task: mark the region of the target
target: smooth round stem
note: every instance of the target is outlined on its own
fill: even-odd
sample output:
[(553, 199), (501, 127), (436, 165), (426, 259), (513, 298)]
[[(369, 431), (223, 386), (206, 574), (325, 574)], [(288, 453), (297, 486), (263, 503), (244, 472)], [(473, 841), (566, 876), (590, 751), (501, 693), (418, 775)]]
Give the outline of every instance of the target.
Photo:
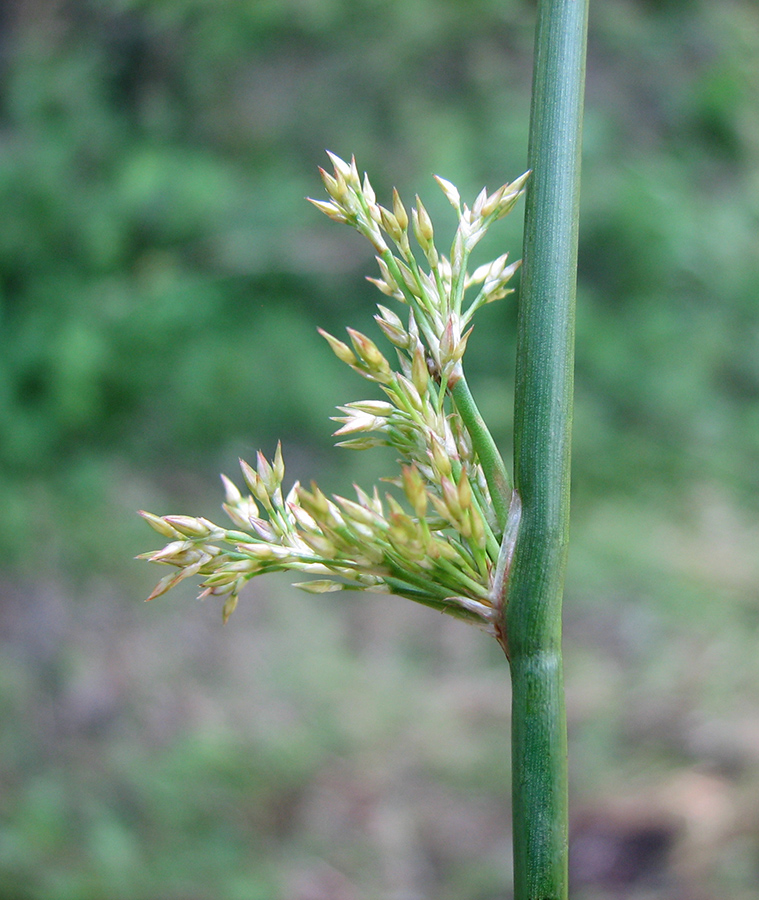
[(521, 297), (519, 307), (514, 432), (515, 488), (522, 501), (522, 514), (509, 579), (505, 617), (512, 675), (512, 746), (515, 900), (567, 900), (567, 749), (561, 650), (561, 609), (568, 540), (570, 467), (574, 350), (574, 321), (580, 158), (588, 0), (539, 0), (528, 160), (532, 173), (527, 189)]

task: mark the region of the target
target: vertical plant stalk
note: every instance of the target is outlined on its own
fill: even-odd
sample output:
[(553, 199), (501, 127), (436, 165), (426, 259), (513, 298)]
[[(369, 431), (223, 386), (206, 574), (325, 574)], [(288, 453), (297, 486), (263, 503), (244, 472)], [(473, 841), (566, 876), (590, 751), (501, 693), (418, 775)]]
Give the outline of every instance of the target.
[(509, 581), (506, 612), (512, 679), (512, 752), (515, 900), (567, 900), (567, 749), (561, 647), (561, 609), (568, 537), (578, 206), (588, 0), (539, 0), (536, 34), (528, 162), (533, 173), (527, 189), (521, 297), (519, 309), (514, 429), (515, 453), (515, 487), (522, 501), (522, 516)]

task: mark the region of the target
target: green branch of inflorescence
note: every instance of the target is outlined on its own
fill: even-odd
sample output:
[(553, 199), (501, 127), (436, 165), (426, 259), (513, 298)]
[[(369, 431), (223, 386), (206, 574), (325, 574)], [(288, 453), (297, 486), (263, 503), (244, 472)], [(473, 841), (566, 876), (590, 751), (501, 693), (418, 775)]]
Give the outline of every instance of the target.
[[(406, 321), (385, 305), (378, 305), (377, 324), (396, 352), (396, 369), (370, 338), (348, 327), (349, 344), (320, 330), (338, 358), (381, 389), (386, 399), (357, 401), (339, 407), (338, 446), (356, 449), (389, 446), (399, 452), (400, 474), (388, 480), (400, 493), (356, 490), (356, 500), (327, 496), (314, 484), (308, 490), (297, 482), (284, 494), (285, 469), (280, 445), (271, 461), (258, 452), (256, 468), (240, 461), (246, 494), (224, 475), (225, 511), (235, 527), (227, 529), (201, 517), (140, 513), (169, 542), (161, 549), (138, 557), (176, 569), (160, 580), (148, 600), (163, 594), (188, 577), (201, 577), (201, 597), (222, 596), (225, 622), (235, 608), (241, 588), (253, 577), (273, 571), (292, 571), (315, 577), (296, 585), (311, 593), (357, 590), (397, 594), (496, 632), (519, 518), (519, 505), (496, 445), (476, 407), (464, 375), (462, 360), (476, 310), (511, 293), (507, 285), (520, 263), (508, 263), (507, 254), (468, 273), (469, 255), (492, 223), (509, 213), (522, 193), (527, 174), (489, 194), (483, 189), (470, 209), (450, 182), (436, 178), (459, 219), (449, 258), (437, 252), (430, 217), (418, 196), (409, 216), (395, 189), (391, 209), (380, 206), (367, 176), (360, 178), (356, 164), (332, 155), (333, 175), (320, 169), (329, 199), (310, 201), (334, 221), (349, 224), (371, 242), (377, 254), (379, 277), (369, 279), (386, 295), (407, 307)], [(413, 236), (426, 265), (422, 267), (410, 243)]]

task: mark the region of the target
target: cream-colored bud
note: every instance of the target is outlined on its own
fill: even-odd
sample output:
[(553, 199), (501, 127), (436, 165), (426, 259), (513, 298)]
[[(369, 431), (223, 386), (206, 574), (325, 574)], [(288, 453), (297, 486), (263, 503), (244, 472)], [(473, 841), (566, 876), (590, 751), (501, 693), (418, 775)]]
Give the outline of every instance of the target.
[(486, 218), (494, 212), (502, 200), (504, 195), (508, 189), (508, 185), (504, 185), (490, 195), (480, 207), (479, 214), (482, 218)]
[(374, 400), (367, 400), (363, 401), (356, 401), (347, 404), (343, 407), (337, 407), (342, 411), (351, 416), (354, 411), (366, 413), (374, 416), (385, 417), (389, 416), (394, 410), (394, 406), (390, 403), (386, 401)]
[(370, 207), (375, 205), (376, 201), (376, 195), (370, 183), (367, 173), (364, 173), (362, 188), (362, 192), (365, 199)]
[(171, 539), (175, 539), (180, 537), (179, 532), (166, 522), (164, 519), (146, 511), (140, 510), (139, 514), (153, 529), (164, 537)]
[(310, 203), (334, 221), (341, 224), (347, 223), (348, 219), (346, 214), (339, 208), (335, 204), (324, 201), (317, 200), (312, 198), (306, 198)]
[(239, 490), (233, 482), (226, 476), (222, 474), (221, 479), (224, 487), (226, 503), (233, 506), (242, 501), (242, 496)]
[(210, 533), (210, 529), (198, 519), (193, 517), (181, 515), (172, 515), (164, 517), (167, 522), (183, 535), (192, 538), (203, 538), (208, 537)]
[(340, 175), (346, 182), (349, 181), (352, 176), (351, 166), (335, 154), (330, 151), (326, 151), (334, 168), (336, 176)]
[(473, 217), (478, 217), (482, 215), (482, 210), (488, 199), (487, 191), (484, 187), (477, 197), (472, 207), (472, 213)]
[(334, 421), (343, 422), (342, 426), (337, 430), (333, 432), (333, 436), (339, 436), (372, 431), (382, 430), (386, 423), (386, 419), (358, 411), (347, 417), (333, 417)]
[(446, 197), (454, 208), (458, 211), (460, 211), (460, 195), (456, 187), (449, 181), (436, 175), (434, 177)]

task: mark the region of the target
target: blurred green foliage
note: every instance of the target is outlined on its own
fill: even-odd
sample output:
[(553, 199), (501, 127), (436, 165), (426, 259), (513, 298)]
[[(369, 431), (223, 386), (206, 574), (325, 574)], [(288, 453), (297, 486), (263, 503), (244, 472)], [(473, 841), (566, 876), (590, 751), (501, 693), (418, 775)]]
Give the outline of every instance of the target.
[[(208, 514), (216, 507), (215, 472), (281, 437), (298, 478), (321, 472), (327, 487), (367, 476), (371, 463), (334, 451), (333, 475), (324, 460), (333, 405), (361, 397), (367, 388), (334, 359), (314, 329), (371, 328), (373, 259), (356, 236), (327, 222), (303, 200), (322, 191), (315, 169), (327, 147), (368, 169), (382, 201), (394, 183), (405, 197), (418, 190), (437, 221), (451, 214), (429, 175), (448, 176), (471, 196), (525, 169), (534, 3), (521, 0), (80, 0), (69, 3), (3, 4), (0, 79), (0, 531), (8, 577), (122, 575), (128, 557), (150, 541), (133, 508), (189, 512), (187, 497)], [(749, 660), (746, 628), (756, 629), (754, 570), (734, 550), (749, 547), (759, 496), (759, 14), (755, 0), (610, 0), (591, 8), (580, 256), (575, 447), (576, 523), (570, 589), (576, 607), (594, 609), (625, 586), (620, 606), (667, 595), (654, 626), (638, 623), (630, 654), (655, 656), (686, 609), (716, 627), (715, 595), (732, 602), (718, 607), (725, 633)], [(69, 755), (88, 749), (87, 741), (29, 760), (19, 748), (51, 732), (24, 719), (0, 770), (4, 785), (26, 766), (28, 777), (2, 804), (11, 822), (0, 843), (1, 898), (277, 897), (267, 853), (244, 842), (262, 824), (233, 817), (267, 815), (266, 784), (303, 792), (320, 757), (340, 752), (340, 735), (324, 733), (325, 747), (299, 758), (291, 731), (251, 768), (229, 732), (166, 744), (149, 760), (118, 741), (89, 751), (109, 773), (108, 782), (76, 782)], [(467, 353), (475, 392), (503, 447), (509, 447), (514, 305), (508, 300), (485, 311)], [(35, 676), (13, 659), (1, 669), (0, 701), (9, 716), (67, 675), (55, 669)], [(450, 896), (482, 900), (499, 894), (487, 868), (460, 885), (449, 871)], [(203, 779), (230, 821), (211, 821), (183, 789), (194, 778)], [(519, 214), (495, 228), (484, 253), (520, 252)], [(153, 838), (170, 832), (177, 845), (151, 853), (124, 823)], [(243, 778), (251, 811), (237, 808), (237, 778)], [(728, 525), (715, 537), (715, 508)], [(685, 662), (670, 691), (687, 683)], [(674, 531), (686, 522), (692, 545)], [(582, 750), (595, 759), (591, 737)], [(194, 860), (199, 840), (208, 853)]]

